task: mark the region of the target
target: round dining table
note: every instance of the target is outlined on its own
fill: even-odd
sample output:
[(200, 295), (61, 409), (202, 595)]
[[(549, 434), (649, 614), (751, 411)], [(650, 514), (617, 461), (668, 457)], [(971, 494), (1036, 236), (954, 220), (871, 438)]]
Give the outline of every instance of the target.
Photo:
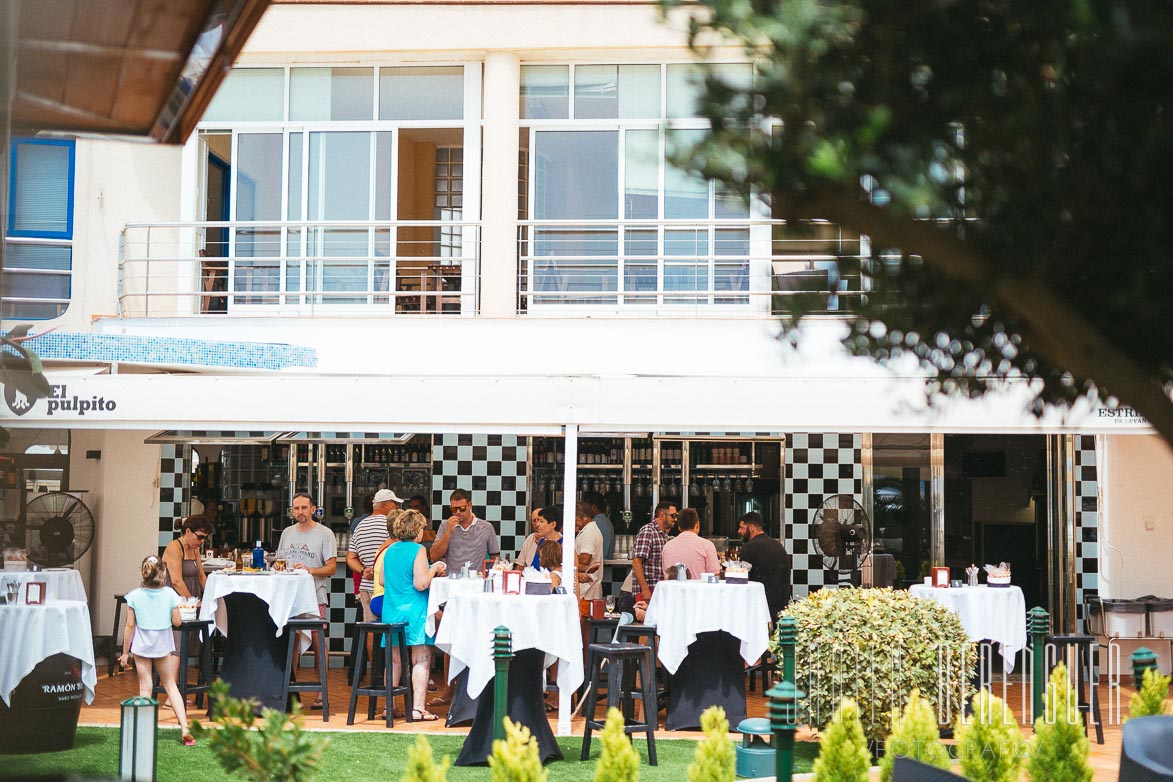
[(4, 570), (0, 571), (0, 595), (5, 593), (4, 586), (12, 581), (20, 584), (20, 599), (22, 603), (25, 595), (25, 585), (33, 581), (45, 583), (45, 600), (68, 600), (85, 602), (87, 598), (81, 575), (78, 570), (71, 568), (50, 568), (37, 571), (22, 571)]
[(978, 642), (988, 640), (999, 643), (1006, 673), (1013, 671), (1017, 653), (1025, 648), (1027, 639), (1025, 597), (1020, 587), (1013, 585), (1005, 587), (990, 587), (986, 585), (954, 587), (938, 587), (922, 584), (913, 584), (908, 591), (914, 597), (936, 601), (957, 614), (970, 641)]

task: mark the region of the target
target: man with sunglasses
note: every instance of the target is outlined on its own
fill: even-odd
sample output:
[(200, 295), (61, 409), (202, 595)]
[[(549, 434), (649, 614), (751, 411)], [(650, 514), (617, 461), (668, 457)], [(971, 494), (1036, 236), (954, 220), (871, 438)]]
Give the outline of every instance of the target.
[(441, 523), (435, 539), (429, 551), (430, 562), (445, 561), (449, 572), (459, 572), (465, 562), (470, 562), (470, 569), (481, 570), (485, 560), (498, 557), (500, 550), (498, 536), (490, 523), (476, 517), (471, 508), (471, 499), (468, 492), (457, 488), (450, 496), (449, 507), (452, 515)]

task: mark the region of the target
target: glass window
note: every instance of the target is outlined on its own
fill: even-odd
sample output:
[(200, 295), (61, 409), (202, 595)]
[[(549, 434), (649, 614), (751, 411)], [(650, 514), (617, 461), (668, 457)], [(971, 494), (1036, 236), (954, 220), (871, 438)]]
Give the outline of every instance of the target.
[(661, 70), (659, 65), (621, 65), (618, 72), (619, 90), (618, 100), (619, 106), (619, 118), (657, 118), (661, 117), (660, 98), (661, 91), (660, 86)]
[(278, 133), (243, 133), (238, 136), (235, 219), (243, 221), (277, 221), (281, 219), (282, 152), (282, 135)]
[(618, 131), (543, 131), (537, 133), (535, 157), (535, 187), (534, 210), (536, 219), (616, 219), (618, 210)]
[(68, 307), (71, 295), (72, 247), (67, 244), (44, 245), (40, 244), (9, 243), (6, 247), (2, 281), (4, 294), (2, 318), (6, 319), (25, 320), (39, 320), (60, 317)]
[(569, 117), (569, 66), (522, 66), (520, 77), (521, 117), (525, 119), (564, 119)]
[(351, 120), (371, 120), (373, 112), (373, 70), (369, 68), (295, 68), (291, 70), (290, 87), (290, 119), (315, 121), (328, 120), (342, 121)]
[(462, 66), (445, 67), (390, 67), (380, 69), (379, 86), (379, 119), (398, 120), (450, 119), (458, 120), (463, 118), (464, 87), (464, 70)]
[(579, 119), (602, 118), (658, 118), (660, 114), (660, 67), (656, 65), (579, 65), (574, 70), (574, 118)]
[(310, 134), (308, 185), (308, 219), (312, 221), (323, 220), (370, 220), (371, 134), (366, 132), (321, 132)]
[(746, 89), (752, 85), (752, 66), (748, 64), (716, 64), (710, 65), (688, 64), (671, 64), (667, 66), (666, 113), (669, 118), (687, 118), (700, 116), (700, 100), (706, 76), (712, 76), (723, 81), (731, 86)]
[(659, 190), (659, 132), (655, 130), (633, 130), (625, 132), (625, 151), (624, 216), (631, 219), (655, 219), (659, 212), (658, 196)]
[[(669, 218), (706, 219), (709, 215), (709, 182), (698, 174), (667, 164), (665, 171), (665, 202), (664, 217)], [(667, 136), (668, 157), (699, 142), (706, 132), (702, 130), (675, 130), (669, 132)]]
[(284, 116), (284, 97), (285, 89), (284, 70), (280, 68), (246, 68), (232, 70), (224, 80), (203, 116), (201, 121), (281, 121)]
[(69, 239), (72, 233), (72, 204), (74, 145), (72, 141), (37, 139), (13, 141), (11, 165), (14, 176), (11, 187), (12, 200), (8, 232), (10, 236)]

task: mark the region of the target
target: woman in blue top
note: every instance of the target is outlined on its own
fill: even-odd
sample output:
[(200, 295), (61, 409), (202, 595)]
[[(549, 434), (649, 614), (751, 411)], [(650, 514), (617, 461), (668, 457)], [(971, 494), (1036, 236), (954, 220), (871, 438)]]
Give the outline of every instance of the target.
[[(445, 564), (441, 559), (429, 567), (427, 553), (420, 542), (427, 520), (415, 510), (404, 510), (394, 520), (390, 531), (393, 542), (383, 555), (383, 577), (384, 593), (381, 619), (387, 623), (407, 623), (406, 642), (411, 648), (412, 666), (413, 720), (432, 721), (439, 719), (436, 715), (426, 710), (425, 703), (432, 654), (430, 645), (434, 640), (425, 634), (426, 613), (429, 587), (433, 577), (445, 575)], [(402, 674), (399, 654), (392, 656), (393, 670), (393, 682), (398, 685)]]
[(180, 695), (177, 685), (178, 659), (172, 655), (175, 649), (172, 627), (180, 624), (179, 605), (182, 599), (174, 589), (164, 585), (166, 574), (165, 565), (155, 556), (147, 556), (140, 565), (141, 587), (126, 594), (127, 613), (124, 638), (124, 652), (119, 660), (123, 668), (127, 667), (129, 656), (133, 654), (138, 678), (140, 697), (151, 698), (153, 693), (152, 669), (158, 673), (160, 682), (168, 695), (168, 702), (177, 717), (182, 732), (181, 741), (186, 746), (194, 746), (195, 740), (188, 731), (184, 699)]

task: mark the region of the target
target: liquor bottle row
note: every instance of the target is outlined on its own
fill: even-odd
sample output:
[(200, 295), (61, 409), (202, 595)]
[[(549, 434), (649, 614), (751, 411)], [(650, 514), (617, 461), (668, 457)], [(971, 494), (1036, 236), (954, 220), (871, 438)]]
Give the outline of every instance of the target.
[[(379, 444), (355, 445), (353, 456), (356, 464), (423, 464), (432, 462), (432, 445), (427, 439), (405, 444)], [(326, 462), (330, 464), (343, 464), (346, 460), (346, 444), (330, 444), (325, 446)], [(299, 449), (299, 461), (304, 463), (309, 457), (309, 449), (302, 445)]]
[[(583, 466), (602, 466), (623, 467), (625, 443), (622, 438), (581, 439), (578, 446), (578, 465)], [(535, 439), (533, 447), (533, 463), (537, 465), (545, 465), (552, 466), (564, 462), (564, 448), (561, 440), (551, 440)], [(631, 453), (632, 463), (638, 465), (650, 465), (653, 460), (654, 450), (651, 440), (642, 439), (633, 441)], [(681, 464), (684, 448), (678, 443), (663, 443), (661, 447), (661, 464)]]

